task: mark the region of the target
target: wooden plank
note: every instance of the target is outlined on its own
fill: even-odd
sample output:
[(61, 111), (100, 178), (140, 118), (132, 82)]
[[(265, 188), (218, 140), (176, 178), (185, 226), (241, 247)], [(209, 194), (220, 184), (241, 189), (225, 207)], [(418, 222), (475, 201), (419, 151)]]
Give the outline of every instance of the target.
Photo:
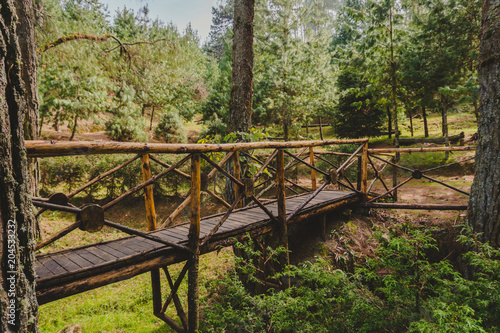
[(250, 219), (257, 221), (267, 220), (270, 219), (268, 215), (263, 211), (259, 208), (253, 208), (253, 209), (242, 211), (237, 212), (231, 215), (234, 216), (242, 216), (247, 218), (247, 220)]
[(58, 256), (53, 256), (52, 259), (53, 260), (59, 264), (61, 266), (65, 268), (68, 272), (80, 270), (83, 267), (81, 267), (65, 256), (63, 255), (56, 255)]
[[(212, 229), (213, 228), (209, 225), (205, 223), (200, 223), (200, 233), (209, 233)], [(182, 229), (186, 229), (187, 233), (189, 231), (189, 227), (187, 225), (183, 225), (179, 227)]]
[(38, 279), (45, 279), (54, 276), (54, 274), (49, 270), (41, 263), (38, 261), (36, 261), (35, 266), (35, 270), (36, 274), (38, 277)]
[(127, 256), (127, 254), (115, 249), (111, 247), (107, 244), (99, 244), (95, 247), (109, 254), (114, 256), (118, 259), (122, 258)]
[[(204, 220), (203, 223), (201, 223), (202, 228), (204, 225), (210, 228), (211, 231), (219, 221), (215, 220), (209, 219), (211, 220)], [(226, 225), (227, 221), (218, 229), (220, 230), (216, 233), (219, 233), (219, 231), (226, 232), (224, 231), (230, 230)]]
[(138, 252), (125, 246), (123, 246), (123, 244), (125, 240), (118, 240), (120, 241), (106, 243), (106, 245), (115, 250), (123, 253), (128, 256), (133, 255), (134, 255)]
[(137, 238), (138, 237), (135, 237), (128, 239), (121, 244), (124, 247), (126, 247), (135, 251), (135, 255), (151, 249), (151, 246), (144, 244), (141, 243)]
[(95, 255), (88, 251), (88, 249), (85, 249), (85, 251), (79, 251), (79, 255), (85, 259), (89, 261), (95, 265), (98, 265), (106, 262), (106, 261), (99, 257)]
[(89, 268), (94, 266), (93, 263), (92, 263), (79, 255), (80, 250), (78, 251), (77, 251), (69, 253), (65, 253), (64, 256), (65, 256), (69, 259), (74, 262), (79, 266), (83, 268)]
[(154, 234), (161, 238), (172, 242), (177, 243), (184, 241), (188, 238), (185, 237), (182, 237), (175, 233), (172, 233), (170, 228), (168, 229), (162, 230)]
[(55, 275), (57, 275), (64, 274), (68, 272), (65, 268), (60, 265), (50, 257), (43, 257), (45, 258), (41, 258), (40, 261), (45, 267)]
[(91, 247), (87, 248), (87, 251), (100, 258), (108, 262), (114, 261), (118, 260), (118, 258), (102, 250), (95, 247)]
[(186, 240), (188, 236), (188, 232), (183, 229), (179, 228), (179, 226), (174, 227), (169, 229), (169, 234), (177, 238), (182, 241)]

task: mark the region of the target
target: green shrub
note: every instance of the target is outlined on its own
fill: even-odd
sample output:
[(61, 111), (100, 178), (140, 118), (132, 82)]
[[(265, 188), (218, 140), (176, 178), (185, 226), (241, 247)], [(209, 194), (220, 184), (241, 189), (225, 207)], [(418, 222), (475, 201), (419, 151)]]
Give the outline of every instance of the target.
[(187, 136), (185, 131), (183, 127), (183, 121), (181, 116), (176, 108), (172, 106), (167, 106), (163, 114), (160, 121), (155, 130), (155, 134), (156, 138), (160, 139), (168, 143), (180, 143), (187, 142)]
[(119, 141), (145, 141), (146, 139), (144, 121), (138, 108), (123, 107), (115, 111), (113, 117), (105, 123), (105, 127), (106, 133), (111, 139)]
[(245, 273), (252, 275), (259, 271), (259, 267), (252, 267), (253, 260), (236, 260), (234, 272), (216, 278), (207, 286), (210, 293), (204, 301), (202, 332), (242, 332), (246, 331), (257, 332), (500, 332), (500, 251), (480, 242), (466, 228), (459, 239), (470, 250), (462, 256), (476, 275), (468, 280), (446, 260), (428, 259), (427, 254), (437, 250), (437, 243), (429, 230), (419, 230), (407, 225), (404, 229), (396, 228), (387, 235), (379, 231), (374, 234), (380, 243), (375, 257), (358, 266), (352, 274), (334, 268), (325, 260), (319, 258), (316, 262), (287, 267), (285, 273), (276, 277), (289, 276), (292, 280), (292, 286), (285, 290), (269, 289), (266, 294), (250, 295), (236, 273), (237, 269), (245, 269)]

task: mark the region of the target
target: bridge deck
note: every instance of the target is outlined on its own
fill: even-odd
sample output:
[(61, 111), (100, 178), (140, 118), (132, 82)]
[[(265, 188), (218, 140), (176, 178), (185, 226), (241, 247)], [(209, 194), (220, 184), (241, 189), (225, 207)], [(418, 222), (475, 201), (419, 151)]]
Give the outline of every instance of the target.
[[(118, 281), (127, 279), (155, 268), (187, 260), (187, 254), (180, 250), (137, 236), (128, 237), (36, 256), (37, 290), (39, 300), (41, 304)], [(219, 245), (230, 246), (238, 236), (242, 236), (249, 232), (263, 233), (274, 229), (269, 216), (258, 207), (241, 208), (233, 212), (206, 246), (201, 249), (202, 254), (215, 250)], [(354, 192), (325, 190), (320, 193), (299, 213), (298, 218), (326, 213), (338, 207), (357, 202), (359, 198)], [(160, 230), (151, 232), (154, 235), (168, 241), (185, 245), (188, 241), (189, 222)], [(200, 237), (206, 236), (217, 223), (222, 214), (202, 218), (200, 225)], [(289, 214), (304, 201), (306, 194), (292, 197), (286, 199), (287, 214)], [(276, 201), (265, 205), (276, 217), (278, 209)]]

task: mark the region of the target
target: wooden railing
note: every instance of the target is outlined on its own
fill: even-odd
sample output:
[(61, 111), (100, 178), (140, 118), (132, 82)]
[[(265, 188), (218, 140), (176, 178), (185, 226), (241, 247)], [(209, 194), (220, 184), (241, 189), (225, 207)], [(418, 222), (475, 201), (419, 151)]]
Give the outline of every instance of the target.
[[(466, 159), (421, 171), (409, 168), (396, 161), (394, 154), (439, 151), (472, 151), (474, 147), (437, 148), (368, 149), (368, 139), (284, 142), (258, 142), (250, 143), (185, 145), (99, 142), (61, 142), (27, 141), (26, 145), (29, 157), (48, 158), (58, 156), (116, 154), (133, 154), (136, 155), (94, 178), (67, 194), (55, 193), (45, 198), (33, 198), (33, 204), (40, 208), (39, 214), (46, 210), (59, 210), (75, 214), (75, 222), (38, 243), (35, 249), (40, 249), (54, 242), (77, 228), (91, 232), (96, 232), (107, 226), (178, 249), (189, 258), (176, 279), (171, 276), (168, 267), (162, 267), (170, 288), (170, 293), (164, 303), (161, 297), (160, 268), (151, 270), (154, 314), (166, 322), (178, 332), (195, 331), (197, 327), (198, 301), (198, 265), (200, 249), (207, 245), (234, 210), (247, 205), (254, 205), (262, 210), (276, 227), (282, 245), (287, 246), (287, 225), (298, 217), (300, 211), (324, 189), (335, 186), (360, 194), (365, 207), (439, 209), (463, 209), (463, 206), (423, 205), (378, 202), (395, 196), (396, 191), (414, 179), (425, 179), (462, 193), (467, 192), (428, 176), (430, 172), (472, 159)], [(190, 205), (188, 245), (172, 243), (148, 233), (105, 219), (106, 212), (142, 190), (145, 202), (146, 229), (150, 231), (171, 226), (185, 209)], [(141, 160), (142, 183), (125, 190), (102, 205), (92, 203), (77, 207), (69, 202), (72, 198), (126, 167), (132, 167), (136, 160)], [(162, 218), (156, 214), (153, 186), (169, 173), (182, 177), (187, 183), (184, 199), (166, 216)], [(209, 233), (200, 239), (200, 224), (203, 202), (202, 193), (206, 193), (224, 212)], [(188, 274), (188, 299), (189, 319), (184, 311), (177, 293), (181, 282)], [(402, 182), (395, 181), (391, 188), (383, 177), (383, 173), (390, 169), (412, 174)], [(286, 196), (304, 194), (304, 199), (293, 212), (286, 214)], [(182, 324), (167, 316), (166, 310), (173, 301)], [(334, 151), (338, 146), (347, 144), (357, 145), (349, 153)], [(269, 200), (277, 201), (277, 215), (273, 214), (264, 204)], [(223, 196), (223, 189), (233, 187), (233, 196)], [(163, 168), (154, 175), (152, 171), (152, 162)], [(374, 193), (376, 182), (381, 182), (382, 193)], [(163, 155), (176, 156), (173, 162), (166, 162)], [(221, 183), (210, 190), (208, 184)], [(253, 172), (248, 171), (253, 165)]]
[[(194, 145), (93, 142), (61, 142), (27, 141), (26, 145), (29, 157), (45, 158), (59, 156), (99, 154), (136, 154), (132, 158), (92, 179), (68, 194), (56, 193), (46, 198), (33, 198), (33, 204), (40, 208), (39, 214), (48, 209), (70, 212), (76, 215), (75, 222), (38, 243), (35, 249), (40, 249), (54, 242), (77, 228), (91, 232), (100, 231), (105, 225), (132, 235), (140, 236), (183, 251), (189, 258), (174, 282), (167, 267), (160, 267), (165, 272), (171, 291), (167, 299), (162, 305), (160, 278), (160, 269), (151, 270), (154, 314), (166, 322), (177, 331), (195, 331), (197, 327), (198, 301), (198, 266), (200, 247), (206, 246), (234, 210), (245, 205), (254, 205), (262, 210), (275, 225), (283, 245), (287, 247), (287, 225), (295, 219), (304, 207), (329, 185), (341, 186), (367, 197), (368, 139), (354, 140), (339, 140), (280, 142), (266, 142), (223, 144), (199, 144)], [(110, 209), (143, 189), (146, 209), (147, 230), (169, 227), (186, 207), (190, 206), (190, 224), (187, 246), (171, 243), (155, 236), (105, 219), (105, 212)], [(102, 205), (92, 204), (76, 207), (69, 202), (71, 198), (129, 165), (139, 158), (141, 162), (142, 182)], [(188, 190), (183, 201), (164, 219), (159, 219), (156, 213), (152, 186), (168, 173), (175, 173), (188, 181)], [(226, 211), (208, 234), (200, 239), (202, 192), (206, 193)], [(188, 274), (188, 301), (189, 317), (184, 313), (176, 291), (186, 274)], [(209, 189), (208, 183), (215, 181), (218, 174), (226, 179), (219, 188), (231, 186), (235, 189), (233, 198), (223, 198), (221, 193)], [(286, 214), (286, 196), (308, 192), (303, 201), (292, 213)], [(339, 153), (324, 150), (331, 145), (355, 144), (360, 146), (351, 154)], [(167, 307), (173, 301), (183, 326), (165, 314)], [(277, 200), (278, 209), (276, 217), (264, 204), (266, 200)], [(290, 174), (299, 172), (299, 168), (306, 168), (309, 181), (304, 181)], [(175, 163), (169, 164), (160, 158), (166, 154), (178, 156)], [(151, 171), (152, 161), (165, 168), (154, 176)], [(354, 165), (358, 167), (355, 181), (347, 173)], [(190, 160), (190, 171), (182, 169)], [(340, 167), (332, 161), (331, 156), (335, 156)], [(249, 172), (249, 166), (254, 166), (254, 173)], [(326, 170), (319, 168), (322, 163)]]
[[(364, 206), (370, 208), (420, 209), (433, 210), (467, 210), (467, 204), (456, 205), (429, 203), (420, 204), (410, 203), (396, 203), (398, 200), (397, 191), (408, 184), (413, 180), (418, 180), (423, 179), (440, 185), (466, 196), (469, 196), (469, 193), (461, 189), (429, 176), (429, 173), (473, 160), (476, 157), (466, 157), (454, 162), (448, 163), (443, 158), (443, 165), (422, 170), (414, 169), (405, 166), (400, 162), (396, 162), (396, 154), (410, 153), (455, 152), (474, 151), (476, 147), (443, 147), (421, 148), (396, 148), (368, 149), (368, 161), (371, 173), (373, 177), (367, 189), (369, 197)], [(389, 165), (392, 167), (393, 179), (392, 187), (389, 188), (382, 175)], [(383, 193), (373, 193), (372, 190), (378, 180), (383, 187)], [(402, 181), (398, 181), (397, 176), (398, 172), (410, 175)], [(384, 202), (388, 199), (393, 202)], [(380, 166), (375, 166), (377, 161)]]
[[(283, 206), (286, 193), (295, 194), (309, 192), (313, 194), (298, 208), (302, 208), (329, 184), (335, 183), (360, 193), (366, 193), (366, 167), (360, 184), (356, 186), (345, 175), (345, 171), (354, 164), (360, 151), (367, 152), (367, 140), (334, 140), (273, 143), (265, 142), (226, 144), (189, 144), (185, 145), (167, 144), (159, 144), (84, 142), (61, 142), (27, 141), (28, 157), (44, 157), (99, 154), (138, 154), (123, 163), (90, 180), (85, 184), (67, 194), (57, 193), (45, 198), (33, 198), (34, 205), (41, 208), (40, 213), (47, 209), (65, 211), (75, 213), (77, 217), (74, 223), (37, 244), (37, 250), (50, 244), (78, 228), (92, 232), (100, 230), (104, 225), (116, 228), (126, 233), (147, 237), (144, 233), (112, 222), (104, 218), (104, 213), (137, 192), (143, 190), (146, 206), (147, 231), (169, 226), (188, 205), (195, 216), (200, 209), (200, 192), (207, 193), (218, 203), (227, 209), (226, 213), (200, 245), (206, 244), (217, 231), (234, 209), (242, 206), (242, 201), (259, 206), (270, 218), (277, 223), (284, 219), (288, 222), (293, 219), (299, 210), (295, 211), (287, 218), (283, 215), (274, 216), (265, 206), (262, 198), (274, 189), (279, 204)], [(69, 203), (70, 199), (96, 183), (101, 182), (119, 170), (129, 165), (140, 158), (143, 178), (143, 182), (131, 188), (102, 206), (91, 204), (78, 208)], [(183, 201), (166, 217), (157, 221), (154, 202), (152, 185), (172, 171), (190, 181), (190, 191)], [(218, 194), (208, 188), (208, 184), (218, 173), (234, 184), (234, 200), (230, 204)], [(287, 172), (300, 165), (310, 169), (311, 187), (305, 186), (287, 176)], [(314, 151), (315, 147), (320, 148), (340, 144), (362, 144), (353, 154)], [(251, 163), (260, 167), (251, 177), (241, 177), (241, 164), (249, 165)], [(339, 168), (324, 157), (330, 154), (348, 157)], [(154, 155), (175, 154), (181, 158), (175, 163), (170, 165)], [(151, 160), (166, 169), (153, 176), (151, 172)], [(316, 158), (334, 168), (328, 170), (320, 170), (316, 165)], [(199, 217), (191, 216), (193, 233), (199, 235), (197, 228)], [(192, 161), (190, 175), (180, 169), (188, 160)], [(209, 173), (202, 173), (200, 167), (202, 162), (213, 168)], [(317, 174), (323, 175), (325, 180), (321, 186), (317, 186)], [(217, 163), (210, 155), (226, 153)], [(298, 153), (290, 152), (294, 149), (301, 149)], [(362, 166), (367, 163), (357, 163)], [(286, 156), (289, 161), (285, 164)]]

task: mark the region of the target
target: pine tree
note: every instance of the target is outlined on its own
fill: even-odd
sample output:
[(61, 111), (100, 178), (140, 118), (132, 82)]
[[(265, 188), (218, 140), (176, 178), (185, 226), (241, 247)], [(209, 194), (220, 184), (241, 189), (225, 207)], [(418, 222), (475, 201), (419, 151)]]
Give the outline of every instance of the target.
[[(0, 292), (0, 332), (37, 332), (38, 308), (35, 291), (34, 251), (33, 247), (34, 241), (33, 228), (35, 219), (32, 210), (30, 192), (30, 179), (24, 141), (25, 132), (23, 126), (26, 115), (37, 113), (36, 104), (32, 100), (36, 82), (36, 63), (31, 62), (36, 53), (33, 35), (34, 23), (33, 4), (31, 0), (2, 0), (0, 4), (0, 27), (2, 39), (0, 50), (0, 61), (1, 65), (0, 76), (1, 95), (0, 102), (0, 138), (1, 144), (0, 157), (0, 232), (2, 234), (0, 255), (2, 263), (0, 278), (1, 287)], [(31, 63), (24, 74), (21, 66), (26, 58), (26, 63)], [(19, 28), (20, 24), (28, 24), (28, 27)], [(21, 39), (24, 44), (21, 48)]]

